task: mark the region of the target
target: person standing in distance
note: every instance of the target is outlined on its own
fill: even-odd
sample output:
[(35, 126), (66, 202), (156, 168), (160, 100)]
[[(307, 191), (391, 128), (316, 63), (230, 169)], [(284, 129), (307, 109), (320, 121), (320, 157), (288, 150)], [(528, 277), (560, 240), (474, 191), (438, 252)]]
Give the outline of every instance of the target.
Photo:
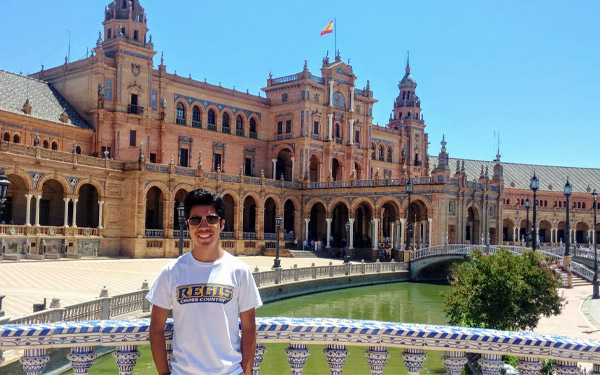
[[(189, 193), (184, 200), (186, 221), (194, 249), (165, 266), (146, 297), (152, 305), (149, 335), (153, 357), (159, 375), (250, 375), (252, 371), (256, 340), (255, 309), (261, 306), (262, 302), (252, 275), (247, 265), (221, 248), (220, 243), (220, 234), (224, 227), (225, 205), (220, 194), (203, 189), (198, 189)], [(164, 332), (169, 310), (173, 311), (173, 354), (170, 371), (168, 364)], [(238, 316), (241, 322), (241, 333), (238, 323)]]

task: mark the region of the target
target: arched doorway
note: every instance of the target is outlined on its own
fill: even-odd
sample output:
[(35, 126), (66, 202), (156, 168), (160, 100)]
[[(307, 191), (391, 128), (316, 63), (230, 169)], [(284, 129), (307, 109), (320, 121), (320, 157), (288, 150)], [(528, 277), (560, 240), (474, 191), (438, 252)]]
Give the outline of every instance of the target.
[[(7, 192), (5, 204), (0, 221), (9, 224), (24, 225), (26, 220), (26, 215), (27, 201), (25, 195), (27, 192), (27, 186), (25, 181), (18, 175), (9, 174), (7, 177), (10, 183)], [(35, 202), (35, 200), (31, 198), (31, 202)], [(30, 213), (32, 213), (32, 207), (30, 207)]]
[(84, 227), (95, 228), (99, 226), (99, 203), (98, 205), (99, 195), (97, 190), (92, 184), (83, 184), (79, 190), (79, 195), (77, 204), (76, 219), (76, 223), (78, 227)]
[(310, 168), (309, 166), (310, 173), (309, 177), (311, 182), (316, 182), (320, 181), (320, 162), (319, 158), (315, 155), (313, 155), (310, 159)]
[(233, 198), (230, 194), (223, 195), (223, 199), (225, 206), (225, 216), (224, 218), (225, 222), (225, 226), (223, 232), (231, 232), (234, 236), (235, 228), (235, 202)]
[(411, 243), (411, 249), (419, 249), (425, 247), (430, 243), (429, 232), (428, 212), (427, 207), (423, 201), (418, 199), (411, 201), (410, 212), (410, 218), (411, 226), (407, 229), (410, 231)]
[(566, 240), (566, 226), (565, 221), (560, 221), (557, 225), (557, 232), (555, 240), (555, 242), (564, 243)]
[(541, 220), (539, 223), (538, 233), (539, 243), (538, 245), (541, 245), (542, 243), (546, 243), (551, 241), (551, 229), (552, 227), (550, 222), (546, 220)]
[(508, 219), (504, 218), (506, 219), (503, 219), (503, 241), (506, 242), (511, 242), (515, 241), (514, 236), (514, 223), (512, 220)]
[(361, 180), (362, 175), (362, 171), (360, 165), (356, 162), (354, 162), (354, 169), (355, 177), (357, 180)]
[(481, 228), (480, 215), (478, 210), (472, 206), (470, 206), (467, 211), (467, 217), (466, 234), (465, 239), (471, 244), (481, 244)]
[(51, 179), (45, 182), (42, 188), (42, 197), (40, 204), (39, 223), (43, 226), (63, 226), (65, 214), (64, 209), (64, 190), (62, 185), (58, 181)]
[(271, 237), (275, 238), (276, 229), (275, 222), (276, 210), (276, 206), (275, 201), (271, 198), (267, 198), (264, 205), (264, 224), (263, 222), (264, 227), (265, 239), (268, 233), (273, 235)]
[(322, 241), (323, 247), (326, 243), (326, 209), (322, 203), (315, 203), (312, 207), (310, 212), (309, 233), (309, 240)]
[(154, 186), (149, 189), (146, 195), (146, 208), (145, 227), (148, 231), (148, 229), (163, 230), (163, 200), (162, 191), (158, 187)]
[(578, 244), (588, 244), (589, 242), (589, 230), (590, 228), (588, 224), (584, 222), (580, 222), (576, 224), (575, 229), (575, 243)]
[(295, 209), (293, 201), (289, 199), (285, 202), (284, 207), (283, 223), (284, 231), (289, 234), (293, 234), (294, 232), (295, 213)]
[(345, 226), (348, 221), (349, 217), (349, 211), (347, 206), (343, 203), (338, 203), (333, 209), (332, 214), (331, 235), (333, 239), (330, 244), (331, 247), (343, 247), (347, 245), (347, 234)]
[(332, 168), (331, 175), (333, 180), (336, 181), (341, 180), (341, 174), (342, 170), (341, 165), (337, 158), (334, 158), (332, 161)]
[(293, 156), (291, 151), (288, 149), (283, 149), (277, 154), (276, 169), (276, 174), (273, 178), (278, 180), (281, 179), (281, 175), (283, 174), (283, 179), (287, 181), (292, 181), (292, 168), (293, 164), (291, 158)]
[[(183, 203), (188, 193), (187, 191), (183, 189), (179, 189), (175, 195), (174, 199), (173, 208), (173, 229), (176, 230), (180, 230), (178, 209), (179, 205)], [(186, 227), (184, 223), (183, 227), (184, 231)]]
[(372, 248), (372, 233), (371, 233), (373, 214), (371, 207), (365, 203), (361, 203), (356, 209), (354, 213), (354, 218), (355, 218), (353, 231), (354, 235), (353, 244), (355, 248)]
[(392, 224), (396, 222), (399, 218), (399, 209), (396, 204), (391, 202), (387, 202), (382, 206), (381, 229), (382, 236), (379, 241), (384, 243), (386, 248), (390, 248), (394, 247), (392, 240), (394, 240), (395, 233), (392, 233)]
[(254, 233), (255, 237), (256, 228), (255, 230), (256, 222), (256, 202), (252, 196), (248, 196), (244, 201), (243, 208), (243, 233)]

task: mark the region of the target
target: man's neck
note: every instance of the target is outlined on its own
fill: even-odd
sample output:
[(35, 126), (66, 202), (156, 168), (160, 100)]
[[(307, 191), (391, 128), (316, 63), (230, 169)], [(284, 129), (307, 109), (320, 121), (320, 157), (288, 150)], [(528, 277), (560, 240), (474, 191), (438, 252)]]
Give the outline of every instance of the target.
[(200, 247), (195, 247), (192, 251), (192, 256), (197, 260), (201, 262), (205, 262), (207, 263), (214, 262), (219, 259), (224, 255), (224, 250), (219, 246), (214, 248)]

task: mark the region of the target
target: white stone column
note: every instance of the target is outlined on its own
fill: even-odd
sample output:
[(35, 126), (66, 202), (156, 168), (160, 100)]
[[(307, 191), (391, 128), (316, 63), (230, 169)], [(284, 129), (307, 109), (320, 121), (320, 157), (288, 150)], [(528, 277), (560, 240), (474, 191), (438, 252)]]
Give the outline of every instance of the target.
[(26, 200), (26, 220), (25, 225), (27, 226), (31, 226), (31, 202), (32, 194), (25, 194)]
[(333, 106), (333, 86), (334, 82), (335, 81), (331, 80), (329, 82), (329, 106)]
[(327, 228), (326, 249), (327, 248), (331, 248), (330, 244), (331, 226), (332, 218), (326, 218)]
[(428, 246), (431, 247), (432, 245), (432, 230), (433, 226), (432, 225), (432, 218), (428, 218), (427, 220), (428, 224), (428, 242), (429, 240)]
[(349, 140), (348, 144), (351, 145), (355, 144), (354, 143), (354, 130), (353, 126), (354, 122), (354, 119), (349, 119)]
[(78, 199), (73, 199), (73, 205), (72, 222), (72, 226), (73, 228), (77, 228), (76, 222), (77, 214), (77, 205)]
[(277, 159), (272, 159), (272, 175), (274, 180), (277, 180), (276, 171), (276, 165)]
[(294, 179), (295, 163), (295, 157), (291, 157), (292, 164), (291, 181), (295, 180)]
[(404, 250), (405, 248), (406, 236), (405, 238), (406, 228), (406, 220), (405, 218), (401, 218), (400, 221), (401, 232), (400, 237), (400, 244), (399, 248), (400, 250)]
[(350, 112), (354, 112), (355, 104), (355, 88), (353, 85), (350, 89)]
[(376, 218), (372, 220), (373, 226), (373, 245), (372, 249), (375, 250), (379, 249), (378, 248), (378, 224), (380, 219)]
[(517, 228), (515, 227), (513, 227), (513, 237), (512, 235), (513, 241), (517, 241), (518, 242), (517, 238), (516, 240), (517, 236), (516, 238), (517, 234)]
[(413, 226), (413, 235), (411, 236), (412, 246), (411, 248), (414, 250), (417, 250), (417, 244), (419, 240), (420, 232), (418, 231), (419, 227), (418, 223), (414, 221)]
[(36, 195), (36, 203), (35, 222), (35, 226), (40, 226), (40, 221), (39, 223), (40, 215), (40, 203), (42, 196), (40, 195)]
[(328, 131), (327, 140), (330, 141), (332, 140), (333, 126), (333, 114), (331, 113), (329, 114), (328, 115)]
[(350, 228), (349, 240), (349, 244), (348, 249), (354, 249), (353, 244), (353, 239), (354, 235), (353, 230), (353, 226), (355, 219), (353, 218), (349, 218)]
[(391, 222), (390, 225), (390, 241), (392, 249), (396, 248), (395, 247), (395, 242), (394, 242), (396, 237), (395, 236), (394, 230), (396, 229), (395, 226), (395, 222)]
[(98, 228), (101, 229), (103, 228), (103, 206), (104, 202), (102, 201), (98, 201), (99, 207)]
[[(305, 223), (305, 238), (306, 244), (308, 247), (310, 243), (308, 234), (309, 230), (309, 226), (310, 218), (306, 218), (304, 219)], [(313, 250), (312, 248), (311, 250)]]
[(71, 198), (63, 198), (64, 202), (64, 223), (64, 227), (68, 227), (68, 206), (70, 199)]

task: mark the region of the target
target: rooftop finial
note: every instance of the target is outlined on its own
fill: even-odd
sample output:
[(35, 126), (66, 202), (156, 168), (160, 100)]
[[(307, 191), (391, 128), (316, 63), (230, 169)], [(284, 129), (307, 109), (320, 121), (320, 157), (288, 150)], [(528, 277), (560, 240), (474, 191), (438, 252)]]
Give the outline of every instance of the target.
[(445, 140), (445, 134), (443, 134), (443, 137), (441, 143), (443, 151), (444, 150), (445, 150), (447, 143)]
[(304, 66), (303, 70), (306, 72), (309, 70), (308, 67), (307, 59), (306, 58), (304, 62)]
[(407, 51), (407, 57), (406, 70), (406, 74), (410, 74), (410, 65), (409, 61), (410, 57), (409, 55), (409, 51)]

